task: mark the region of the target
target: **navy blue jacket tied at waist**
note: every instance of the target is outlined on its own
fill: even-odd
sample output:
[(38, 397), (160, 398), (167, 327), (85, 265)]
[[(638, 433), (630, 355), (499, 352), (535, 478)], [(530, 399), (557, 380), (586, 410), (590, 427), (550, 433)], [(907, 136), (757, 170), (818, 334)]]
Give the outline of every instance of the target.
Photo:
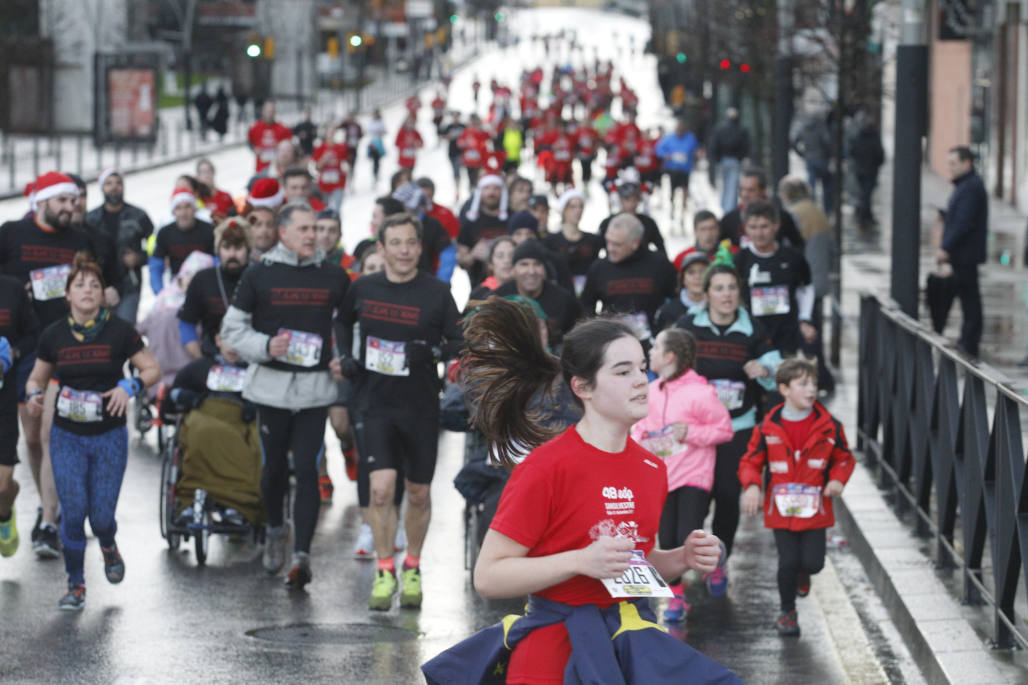
[(574, 607), (531, 595), (525, 616), (511, 615), (445, 651), (422, 666), (428, 685), (504, 685), (511, 653), (518, 642), (535, 629), (563, 622), (567, 629), (572, 649), (564, 675), (565, 685), (616, 685), (687, 682), (691, 685), (742, 685), (742, 681), (733, 673), (718, 663), (670, 635), (658, 623), (646, 599), (626, 600), (602, 610), (593, 604)]

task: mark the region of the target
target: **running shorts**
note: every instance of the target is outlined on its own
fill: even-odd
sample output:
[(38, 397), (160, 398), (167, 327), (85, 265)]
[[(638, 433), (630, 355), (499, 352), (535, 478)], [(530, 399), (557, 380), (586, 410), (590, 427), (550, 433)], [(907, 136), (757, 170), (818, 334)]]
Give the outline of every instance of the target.
[(363, 417), (362, 443), (358, 451), (360, 460), (369, 472), (382, 469), (395, 469), (404, 473), (407, 480), (419, 484), (428, 484), (432, 482), (438, 452), (438, 417), (434, 413), (430, 416), (399, 415), (395, 416), (367, 416)]

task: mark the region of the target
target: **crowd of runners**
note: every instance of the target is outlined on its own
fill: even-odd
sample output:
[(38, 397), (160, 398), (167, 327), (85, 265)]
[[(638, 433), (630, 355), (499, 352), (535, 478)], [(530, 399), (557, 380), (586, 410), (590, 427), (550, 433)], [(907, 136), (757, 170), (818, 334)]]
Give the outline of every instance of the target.
[[(234, 400), (244, 407), (239, 420), (257, 425), (261, 450), (257, 515), (249, 515), (229, 497), (216, 503), (220, 519), (256, 518), (263, 527), (263, 568), (299, 590), (324, 572), (310, 556), (320, 508), (336, 490), (325, 466), (326, 422), (339, 440), (348, 477), (356, 483), (363, 524), (353, 554), (378, 568), (367, 604), (373, 611), (422, 605), (422, 560), (431, 514), (443, 390), (467, 407), (471, 426), (505, 483), (478, 557), (474, 584), (483, 597), (533, 597), (520, 631), (509, 665), (508, 682), (547, 682), (570, 661), (585, 661), (576, 631), (654, 618), (647, 602), (626, 601), (612, 588), (640, 568), (652, 569), (666, 622), (687, 620), (686, 582), (697, 571), (714, 597), (725, 595), (739, 514), (761, 515), (777, 541), (781, 614), (768, 620), (782, 635), (798, 635), (796, 604), (825, 560), (825, 529), (833, 523), (831, 498), (839, 495), (854, 465), (840, 425), (817, 399), (833, 388), (821, 348), (825, 232), (804, 181), (789, 177), (772, 189), (763, 169), (744, 167), (733, 209), (690, 207), (692, 248), (668, 255), (663, 236), (685, 222), (691, 174), (704, 150), (684, 119), (646, 127), (637, 124), (638, 95), (611, 62), (575, 69), (528, 68), (513, 82), (474, 80), (476, 112), (450, 108), (446, 83), (426, 99), (410, 97), (403, 126), (390, 133), (380, 112), (306, 127), (304, 139), (278, 121), (271, 101), (249, 133), (256, 164), (242, 197), (220, 190), (210, 159), (176, 181), (166, 216), (152, 217), (132, 204), (124, 175), (109, 168), (98, 179), (104, 201), (89, 212), (83, 180), (57, 171), (41, 174), (29, 190), (29, 213), (0, 225), (0, 430), (0, 555), (12, 556), (20, 544), (14, 509), (19, 431), (40, 502), (29, 540), (36, 556), (65, 560), (69, 583), (59, 608), (79, 611), (85, 603), (86, 518), (99, 542), (107, 581), (120, 583), (127, 569), (116, 542), (115, 510), (126, 465), (130, 410), (169, 396), (185, 412), (201, 412), (206, 398)], [(360, 155), (372, 159), (375, 180), (387, 159), (397, 168), (370, 216), (354, 216), (346, 201)], [(450, 204), (436, 193), (439, 170), (418, 163), (427, 139), (445, 146), (457, 195)], [(442, 682), (480, 646), (480, 636), (425, 666), (430, 680)], [(734, 682), (714, 664), (685, 653), (679, 662), (713, 682)], [(604, 196), (611, 215), (595, 226), (582, 223), (588, 197)], [(460, 308), (449, 287), (456, 269), (466, 272), (473, 292)], [(671, 208), (672, 225), (660, 226), (647, 211), (653, 200)], [(351, 252), (342, 248), (343, 227), (367, 235)], [(172, 519), (193, 521), (192, 500), (176, 501)], [(144, 316), (139, 303), (147, 281), (156, 298)], [(595, 617), (571, 610), (598, 606)]]

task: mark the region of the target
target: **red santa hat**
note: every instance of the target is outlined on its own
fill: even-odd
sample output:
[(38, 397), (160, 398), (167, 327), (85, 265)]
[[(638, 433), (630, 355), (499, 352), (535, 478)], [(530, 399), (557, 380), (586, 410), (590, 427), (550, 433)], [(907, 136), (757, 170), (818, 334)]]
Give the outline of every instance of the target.
[(35, 183), (35, 192), (32, 204), (37, 205), (44, 201), (62, 194), (71, 194), (77, 196), (79, 191), (77, 186), (71, 178), (65, 174), (55, 171), (51, 171), (38, 176)]
[(173, 191), (171, 198), (171, 207), (173, 211), (179, 204), (186, 203), (196, 207), (196, 197), (189, 189), (178, 188)]
[(262, 178), (254, 182), (248, 197), (248, 201), (251, 206), (257, 208), (264, 208), (275, 210), (282, 205), (284, 201), (284, 197), (280, 189), (279, 182), (273, 178)]

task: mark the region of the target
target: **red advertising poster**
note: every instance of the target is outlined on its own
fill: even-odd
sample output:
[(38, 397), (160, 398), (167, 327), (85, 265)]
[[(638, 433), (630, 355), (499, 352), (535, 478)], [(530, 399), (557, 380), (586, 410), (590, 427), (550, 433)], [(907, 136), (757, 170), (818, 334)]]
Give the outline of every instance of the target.
[(107, 73), (109, 117), (109, 136), (116, 138), (153, 138), (155, 131), (156, 72), (149, 68), (110, 68)]

